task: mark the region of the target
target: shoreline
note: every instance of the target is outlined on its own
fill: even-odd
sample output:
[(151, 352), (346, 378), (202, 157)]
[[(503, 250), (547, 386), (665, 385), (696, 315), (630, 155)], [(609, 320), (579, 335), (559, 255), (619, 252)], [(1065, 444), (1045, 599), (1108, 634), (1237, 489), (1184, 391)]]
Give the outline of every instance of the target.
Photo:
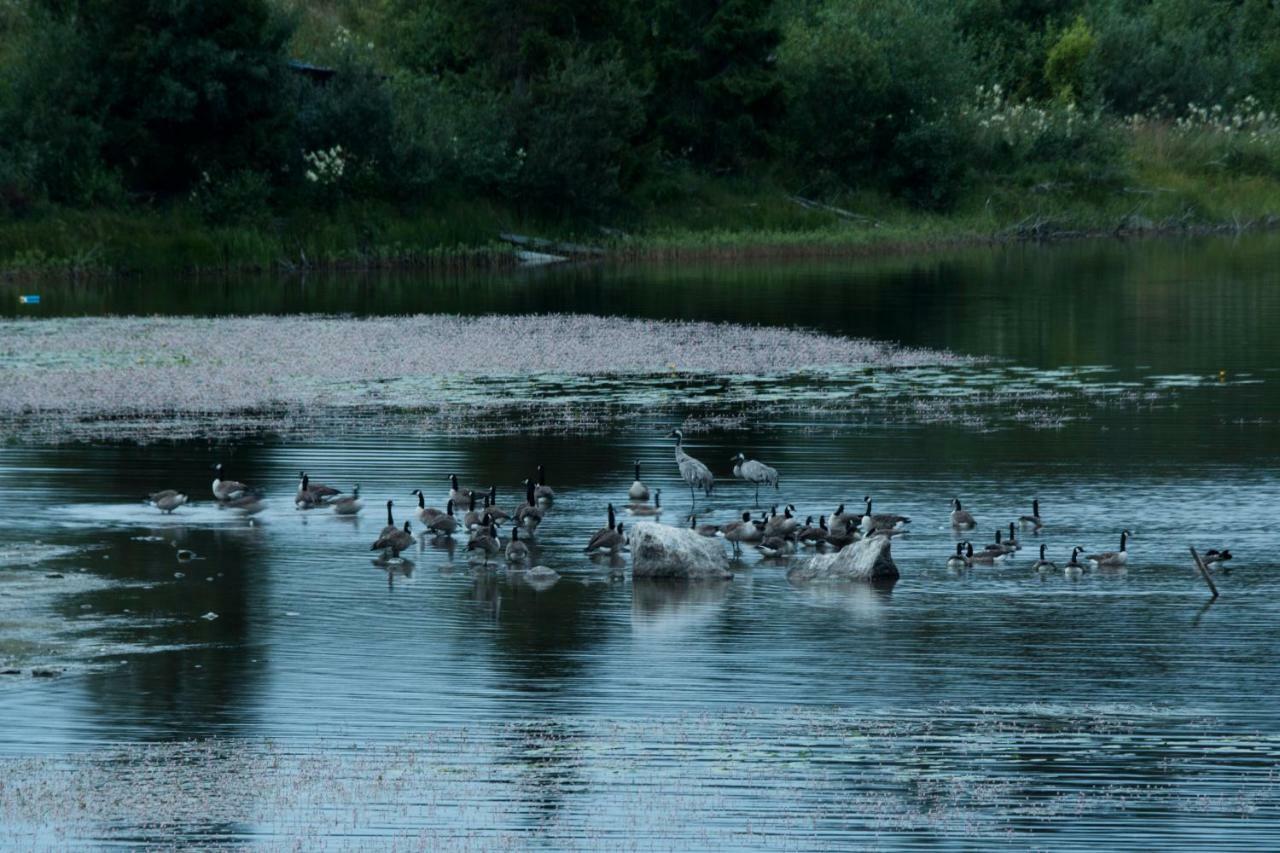
[[(341, 273), (418, 272), (444, 277), (578, 264), (609, 264), (640, 267), (648, 264), (776, 261), (782, 262), (836, 258), (881, 258), (929, 254), (958, 250), (1110, 240), (1169, 240), (1268, 233), (1280, 230), (1280, 214), (1268, 211), (1242, 218), (1196, 222), (1173, 216), (1157, 221), (1128, 216), (1106, 226), (1070, 216), (1032, 215), (996, 228), (980, 227), (962, 217), (931, 222), (773, 229), (729, 228), (718, 230), (678, 228), (588, 242), (577, 236), (523, 238), (541, 244), (532, 263), (521, 263), (527, 245), (502, 241), (498, 231), (473, 243), (406, 249), (402, 243), (375, 245), (363, 254), (316, 252), (234, 259), (224, 243), (217, 263), (171, 263), (147, 266), (141, 263), (97, 265), (92, 259), (101, 247), (87, 249), (84, 257), (71, 259), (47, 257), (37, 250), (35, 264), (0, 264), (0, 282), (19, 283), (59, 280), (111, 282), (159, 275), (222, 280), (267, 275), (283, 277)], [(210, 246), (218, 242), (217, 231), (209, 230)], [(177, 243), (184, 236), (175, 230), (170, 237)]]

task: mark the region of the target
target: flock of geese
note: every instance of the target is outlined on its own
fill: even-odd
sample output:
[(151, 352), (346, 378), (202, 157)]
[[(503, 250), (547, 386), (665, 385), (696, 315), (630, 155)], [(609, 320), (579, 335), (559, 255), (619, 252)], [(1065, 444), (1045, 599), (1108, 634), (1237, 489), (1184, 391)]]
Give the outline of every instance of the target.
[[(410, 514), (423, 529), (415, 531), (409, 518), (397, 525), (393, 500), (386, 500), (386, 524), (370, 547), (391, 562), (419, 541), (450, 541), (465, 536), (468, 551), (487, 564), (498, 557), (513, 565), (529, 563), (536, 532), (551, 512), (556, 493), (546, 482), (546, 470), (539, 464), (533, 476), (523, 481), (525, 500), (520, 506), (504, 508), (498, 504), (496, 485), (482, 491), (461, 488), (457, 475), (449, 475), (449, 492), (443, 509), (429, 506), (421, 488), (411, 491), (417, 502)], [(741, 555), (743, 546), (752, 546), (766, 558), (785, 558), (804, 548), (837, 550), (862, 539), (877, 536), (893, 537), (906, 531), (911, 517), (874, 511), (871, 496), (864, 496), (865, 512), (848, 512), (842, 503), (829, 515), (809, 516), (801, 523), (792, 504), (761, 511), (758, 519), (748, 510), (726, 524), (699, 523), (696, 511), (697, 492), (711, 496), (716, 480), (709, 467), (684, 451), (682, 430), (676, 429), (667, 436), (675, 439), (675, 462), (682, 481), (688, 486), (695, 511), (689, 515), (690, 528), (704, 537), (720, 537), (729, 542), (735, 555)], [(977, 549), (969, 538), (961, 539), (945, 560), (949, 568), (962, 570), (1004, 562), (1023, 548), (1017, 528), (1039, 535), (1045, 526), (1038, 498), (1027, 515), (1022, 516), (995, 531), (994, 541)], [(1040, 544), (1039, 557), (1031, 567), (1038, 572), (1061, 571), (1074, 578), (1090, 568), (1118, 568), (1127, 565), (1130, 531), (1121, 531), (1118, 550), (1084, 555), (1085, 548), (1076, 545), (1062, 567), (1047, 558), (1047, 544)], [(363, 507), (358, 483), (349, 495), (312, 479), (302, 471), (294, 501), (297, 509), (326, 509), (339, 516), (356, 516)], [(215, 465), (212, 493), (219, 506), (248, 516), (264, 509), (263, 491), (224, 477), (223, 465)], [(627, 530), (612, 502), (606, 507), (607, 523), (592, 535), (583, 550), (588, 554), (616, 555), (628, 547)], [(642, 480), (639, 461), (634, 463), (635, 478), (628, 491), (627, 514), (643, 519), (662, 515), (661, 489), (650, 490)], [(778, 470), (739, 453), (731, 459), (733, 477), (754, 486), (757, 508), (761, 485), (779, 490)], [(978, 521), (958, 498), (951, 500), (950, 526), (959, 536), (977, 529)], [(146, 502), (169, 514), (188, 502), (187, 494), (171, 489), (150, 494)], [(1205, 564), (1212, 570), (1221, 569), (1233, 557), (1228, 549), (1206, 551)], [(508, 527), (510, 535), (504, 539), (502, 529)]]

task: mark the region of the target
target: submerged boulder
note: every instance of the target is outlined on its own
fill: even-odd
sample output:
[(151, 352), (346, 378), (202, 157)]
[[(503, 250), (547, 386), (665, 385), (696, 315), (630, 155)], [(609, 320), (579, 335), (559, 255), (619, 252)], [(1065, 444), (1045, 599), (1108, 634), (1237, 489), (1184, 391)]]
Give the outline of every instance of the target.
[(802, 583), (826, 581), (863, 581), (870, 582), (898, 580), (899, 572), (891, 554), (891, 539), (886, 536), (873, 536), (854, 542), (834, 554), (820, 554), (798, 562), (788, 571), (788, 580), (794, 583)]
[(702, 536), (693, 530), (652, 523), (644, 523), (634, 526), (629, 533), (633, 579), (727, 580), (733, 578), (722, 540)]

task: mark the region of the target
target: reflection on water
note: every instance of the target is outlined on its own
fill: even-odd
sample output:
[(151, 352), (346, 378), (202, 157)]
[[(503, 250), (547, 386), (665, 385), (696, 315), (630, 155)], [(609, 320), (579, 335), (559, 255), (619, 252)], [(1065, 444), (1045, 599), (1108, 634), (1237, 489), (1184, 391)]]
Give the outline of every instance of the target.
[[(1273, 702), (1280, 648), (1274, 507), (1280, 501), (1273, 380), (1262, 369), (1276, 347), (1259, 324), (1279, 320), (1277, 289), (1263, 290), (1256, 244), (1164, 256), (1146, 243), (1120, 263), (1109, 248), (1078, 247), (1043, 263), (1045, 281), (1014, 288), (1036, 249), (990, 259), (906, 262), (881, 272), (923, 295), (961, 276), (969, 294), (1005, 293), (987, 307), (1000, 322), (1023, 318), (986, 341), (923, 309), (908, 344), (953, 333), (1029, 364), (1105, 363), (1155, 376), (1209, 375), (1222, 363), (1257, 371), (1263, 384), (1183, 387), (1171, 405), (1114, 404), (1051, 431), (1016, 423), (989, 434), (941, 420), (910, 426), (828, 419), (798, 410), (767, 428), (690, 433), (689, 450), (728, 478), (728, 458), (741, 449), (783, 472), (778, 498), (813, 516), (873, 494), (877, 509), (916, 519), (892, 548), (903, 577), (890, 591), (857, 585), (793, 586), (783, 566), (748, 554), (728, 584), (632, 584), (618, 562), (581, 553), (609, 501), (622, 506), (636, 458), (650, 487), (663, 489), (664, 523), (687, 525), (688, 496), (675, 472), (667, 423), (651, 415), (595, 437), (356, 434), (330, 441), (0, 447), (0, 655), (0, 710), (0, 845), (56, 847), (69, 837), (137, 845), (242, 843), (343, 849), (394, 838), (409, 846), (603, 847), (647, 837), (655, 847), (1059, 847), (1280, 845), (1280, 713)], [(442, 505), (450, 472), (512, 504), (534, 465), (544, 464), (558, 499), (538, 533), (533, 559), (562, 576), (548, 586), (501, 567), (470, 565), (465, 544), (422, 542), (385, 566), (370, 551), (388, 497), (405, 518), (417, 487)], [(944, 565), (956, 539), (946, 520), (955, 495), (979, 517), (978, 544), (1040, 497), (1047, 527), (1007, 564), (956, 573)], [(1079, 349), (1065, 353), (1055, 331), (1039, 357), (1026, 355), (1038, 323), (1067, 326), (1056, 287), (1093, 295), (1076, 320), (1117, 303), (1171, 306), (1169, 329), (1135, 328), (1127, 339), (1074, 320)], [(1068, 576), (1030, 571), (1041, 540), (1060, 564), (1074, 545), (1111, 550), (1122, 527), (1133, 531), (1128, 569)], [(293, 509), (298, 470), (340, 486), (361, 482), (367, 508), (359, 520)], [(268, 508), (251, 522), (206, 502), (212, 462), (268, 490)], [(754, 279), (710, 277), (705, 293), (677, 275), (691, 304), (736, 314)], [(1237, 556), (1213, 606), (1186, 550), (1228, 546)], [(752, 502), (750, 489), (726, 479), (698, 507), (699, 521), (728, 521)], [(629, 289), (633, 273), (604, 281), (619, 310), (658, 312), (658, 299)], [(139, 501), (168, 485), (189, 489), (195, 503), (165, 517)], [(529, 300), (557, 280), (589, 304), (591, 271), (533, 280)], [(1235, 344), (1205, 333), (1209, 315), (1186, 316), (1195, 307), (1241, 322)], [(872, 315), (904, 297), (854, 276)], [(1178, 292), (1179, 272), (1215, 266), (1201, 297)], [(796, 272), (797, 294), (832, 278), (822, 269)], [(1182, 349), (1161, 338), (1176, 329), (1198, 329)], [(64, 670), (58, 678), (32, 678), (33, 666)], [(757, 321), (779, 295), (765, 288)]]

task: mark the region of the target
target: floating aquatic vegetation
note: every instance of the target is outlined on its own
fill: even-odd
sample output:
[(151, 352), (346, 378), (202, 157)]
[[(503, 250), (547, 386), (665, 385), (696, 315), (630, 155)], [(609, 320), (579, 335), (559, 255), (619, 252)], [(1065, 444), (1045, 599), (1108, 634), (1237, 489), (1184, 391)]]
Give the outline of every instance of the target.
[[(1088, 399), (1109, 406), (1156, 402), (1195, 384), (1194, 377), (1152, 377), (1144, 382), (1118, 379), (1105, 365), (1040, 371), (948, 353), (784, 328), (575, 315), (480, 316), (420, 315), (364, 319), (312, 316), (199, 319), (119, 317), (0, 321), (0, 438), (37, 444), (74, 440), (175, 440), (263, 433), (293, 436), (404, 427), (433, 432), (593, 432), (625, 419), (658, 412), (689, 419), (686, 429), (734, 429), (795, 406), (840, 418), (877, 416), (913, 422), (947, 421), (983, 430), (1004, 422), (1051, 428), (1079, 416), (1064, 410)], [(1060, 401), (1063, 412), (1045, 408)]]

